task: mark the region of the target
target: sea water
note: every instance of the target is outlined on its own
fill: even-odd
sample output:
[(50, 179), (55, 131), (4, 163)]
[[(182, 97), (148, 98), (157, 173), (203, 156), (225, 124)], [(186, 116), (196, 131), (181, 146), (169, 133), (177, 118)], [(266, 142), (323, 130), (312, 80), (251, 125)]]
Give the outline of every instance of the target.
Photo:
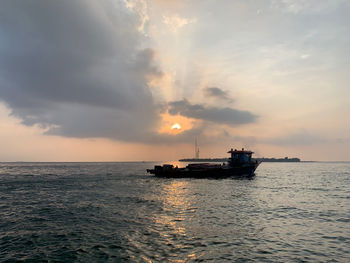
[(350, 262), (350, 163), (261, 163), (254, 178), (202, 179), (172, 179), (156, 178), (146, 174), (145, 169), (153, 167), (155, 163), (0, 163), (0, 262), (28, 261), (35, 262), (198, 262)]

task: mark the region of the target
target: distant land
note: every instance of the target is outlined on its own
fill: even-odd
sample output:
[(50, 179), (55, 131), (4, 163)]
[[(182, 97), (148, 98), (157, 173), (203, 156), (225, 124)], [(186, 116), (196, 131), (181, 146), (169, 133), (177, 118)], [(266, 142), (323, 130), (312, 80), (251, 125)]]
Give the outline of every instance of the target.
[[(183, 162), (224, 162), (228, 161), (228, 158), (184, 158), (186, 159), (181, 159), (178, 161)], [(254, 158), (252, 159), (257, 160), (263, 162), (298, 162), (302, 161), (298, 158), (292, 158), (286, 157), (284, 158)]]

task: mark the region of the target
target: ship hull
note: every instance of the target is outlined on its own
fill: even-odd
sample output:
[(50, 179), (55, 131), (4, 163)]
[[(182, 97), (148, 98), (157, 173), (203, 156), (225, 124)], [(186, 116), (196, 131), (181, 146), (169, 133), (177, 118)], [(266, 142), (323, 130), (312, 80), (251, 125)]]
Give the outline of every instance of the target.
[(149, 173), (153, 174), (157, 177), (174, 178), (225, 178), (237, 176), (253, 176), (256, 169), (260, 163), (255, 163), (249, 165), (225, 168), (221, 167), (212, 169), (197, 169), (199, 170), (193, 169), (191, 170), (182, 168), (176, 169), (165, 170), (161, 169), (158, 170), (154, 169), (147, 170)]

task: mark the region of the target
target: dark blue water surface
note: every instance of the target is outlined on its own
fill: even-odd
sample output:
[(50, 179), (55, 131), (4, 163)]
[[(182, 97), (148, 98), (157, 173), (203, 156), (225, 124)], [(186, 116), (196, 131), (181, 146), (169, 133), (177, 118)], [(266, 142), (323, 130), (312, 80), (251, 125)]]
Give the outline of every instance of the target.
[(153, 167), (154, 163), (0, 163), (0, 262), (20, 261), (81, 262), (193, 262), (201, 261), (222, 262), (350, 262), (350, 163), (262, 163), (253, 179), (161, 179), (146, 175), (145, 169)]

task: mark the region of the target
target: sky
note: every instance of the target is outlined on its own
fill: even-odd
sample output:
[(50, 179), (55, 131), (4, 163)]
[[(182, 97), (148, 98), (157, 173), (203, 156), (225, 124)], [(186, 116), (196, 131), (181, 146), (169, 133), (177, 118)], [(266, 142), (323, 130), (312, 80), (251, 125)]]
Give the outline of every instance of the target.
[(350, 86), (350, 1), (346, 0), (154, 0), (62, 0), (58, 1), (36, 0), (2, 0), (0, 7), (0, 161), (165, 161), (194, 156), (194, 140), (198, 141), (201, 157), (225, 157), (228, 149), (243, 147), (254, 151), (257, 157), (298, 157), (304, 160), (335, 161), (350, 161)]

